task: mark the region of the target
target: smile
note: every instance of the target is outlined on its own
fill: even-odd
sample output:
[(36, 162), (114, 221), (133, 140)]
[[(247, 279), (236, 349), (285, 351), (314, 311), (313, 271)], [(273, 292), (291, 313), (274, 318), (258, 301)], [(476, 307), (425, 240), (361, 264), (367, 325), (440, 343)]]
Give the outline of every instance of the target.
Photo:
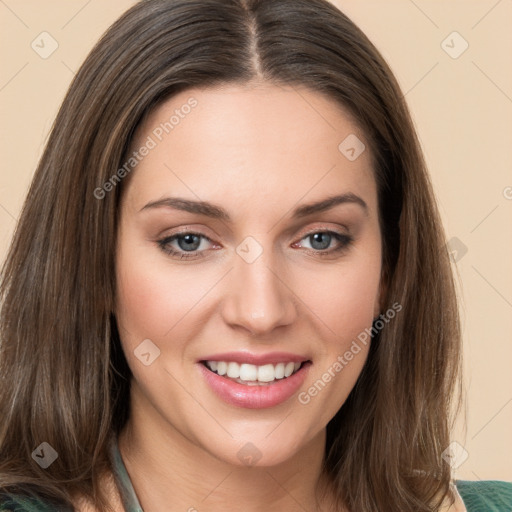
[(312, 365), (312, 361), (269, 363), (260, 365), (221, 360), (217, 361), (209, 360), (200, 360), (196, 366), (208, 388), (219, 398), (224, 402), (233, 406), (250, 409), (258, 409), (274, 407), (287, 401), (300, 390)]
[(231, 361), (204, 361), (203, 364), (210, 370), (220, 376), (225, 376), (241, 384), (250, 385), (268, 385), (276, 380), (285, 379), (297, 372), (300, 368), (302, 363), (298, 362), (292, 362), (272, 364), (257, 365), (246, 363), (241, 364)]

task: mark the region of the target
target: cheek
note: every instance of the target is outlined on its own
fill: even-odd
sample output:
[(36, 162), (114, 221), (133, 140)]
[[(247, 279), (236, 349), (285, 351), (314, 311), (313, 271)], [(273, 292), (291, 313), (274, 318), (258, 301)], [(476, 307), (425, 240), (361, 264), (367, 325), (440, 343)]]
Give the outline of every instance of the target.
[(313, 369), (309, 384), (298, 397), (299, 403), (305, 405), (307, 410), (318, 414), (318, 424), (325, 424), (330, 420), (343, 404), (354, 386), (361, 372), (367, 357), (371, 340), (371, 329), (378, 300), (381, 268), (380, 263), (380, 252), (377, 245), (363, 248), (337, 267), (303, 280), (300, 295), (318, 319), (319, 337), (323, 341), (320, 349), (322, 353)]
[[(373, 275), (366, 269), (351, 268), (350, 272), (338, 276), (334, 283), (332, 278), (326, 281), (323, 294), (319, 289), (309, 297), (325, 328), (324, 341), (333, 340), (329, 343), (325, 343), (324, 349), (333, 361), (339, 354), (343, 354), (360, 335), (372, 324), (378, 292), (378, 277)], [(363, 344), (362, 349), (366, 348)]]
[(303, 272), (300, 279), (295, 282), (300, 283), (299, 294), (305, 304), (317, 317), (325, 328), (328, 340), (330, 334), (335, 336), (335, 343), (346, 343), (371, 324), (378, 307), (380, 275), (381, 270), (379, 252), (374, 253), (361, 251), (361, 254), (322, 272)]
[(211, 279), (202, 279), (200, 272), (191, 279), (190, 273), (185, 272), (179, 266), (171, 267), (156, 251), (140, 248), (125, 241), (118, 254), (117, 265), (117, 297), (116, 318), (125, 341), (135, 345), (148, 338), (160, 346), (163, 340), (181, 328), (182, 322), (209, 288), (208, 284)]

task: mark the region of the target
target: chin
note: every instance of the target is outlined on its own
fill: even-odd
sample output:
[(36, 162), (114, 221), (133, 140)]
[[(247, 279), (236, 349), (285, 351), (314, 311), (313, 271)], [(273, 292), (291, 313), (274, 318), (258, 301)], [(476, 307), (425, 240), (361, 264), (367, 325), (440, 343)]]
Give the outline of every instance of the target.
[(247, 428), (248, 435), (237, 436), (226, 443), (213, 443), (210, 437), (204, 446), (205, 450), (209, 452), (216, 458), (231, 465), (241, 467), (271, 467), (287, 462), (298, 454), (308, 442), (304, 434), (290, 432), (289, 428), (285, 431), (287, 435), (269, 434), (273, 430), (266, 428), (260, 432), (252, 428)]

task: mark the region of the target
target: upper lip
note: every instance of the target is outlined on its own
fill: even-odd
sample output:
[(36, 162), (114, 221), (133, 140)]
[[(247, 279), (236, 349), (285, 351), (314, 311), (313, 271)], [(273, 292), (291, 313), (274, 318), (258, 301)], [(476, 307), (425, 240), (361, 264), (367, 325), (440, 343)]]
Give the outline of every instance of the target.
[(201, 359), (200, 361), (217, 361), (236, 362), (240, 364), (247, 363), (259, 366), (267, 364), (272, 364), (292, 362), (297, 362), (301, 363), (310, 359), (308, 357), (296, 354), (285, 352), (272, 352), (261, 354), (254, 354), (249, 352), (238, 351), (236, 352), (229, 352), (209, 355)]

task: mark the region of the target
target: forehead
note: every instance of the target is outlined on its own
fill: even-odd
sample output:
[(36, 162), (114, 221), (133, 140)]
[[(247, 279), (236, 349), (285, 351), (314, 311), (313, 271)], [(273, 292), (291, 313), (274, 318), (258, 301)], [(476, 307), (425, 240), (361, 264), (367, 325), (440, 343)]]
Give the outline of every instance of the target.
[[(252, 86), (229, 85), (204, 89), (189, 89), (174, 96), (157, 107), (139, 128), (132, 145), (132, 152), (145, 146), (149, 147), (131, 175), (128, 195), (134, 206), (141, 208), (143, 203), (171, 193), (195, 199), (204, 198), (217, 202), (233, 201), (233, 207), (242, 206), (248, 197), (256, 197), (267, 205), (297, 202), (301, 197), (310, 200), (330, 194), (348, 192), (366, 194), (370, 209), (376, 192), (371, 162), (371, 150), (364, 134), (348, 113), (334, 100), (304, 87), (282, 87), (268, 84)], [(347, 144), (349, 149), (355, 148), (357, 159), (347, 158)]]

